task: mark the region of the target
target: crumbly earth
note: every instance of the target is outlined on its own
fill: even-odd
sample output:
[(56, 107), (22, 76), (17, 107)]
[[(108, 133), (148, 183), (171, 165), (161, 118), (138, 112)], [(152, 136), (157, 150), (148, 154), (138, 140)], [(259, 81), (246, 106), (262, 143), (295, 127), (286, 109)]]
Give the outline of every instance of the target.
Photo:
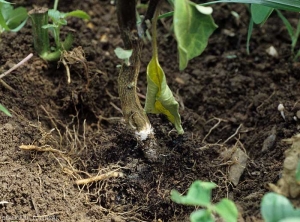
[[(145, 157), (141, 148), (132, 134), (124, 125), (117, 92), (118, 60), (113, 51), (118, 46), (123, 47), (117, 24), (115, 7), (107, 0), (96, 0), (82, 1), (60, 1), (59, 9), (65, 12), (81, 8), (91, 16), (89, 23), (75, 18), (69, 19), (67, 28), (63, 28), (62, 35), (72, 31), (76, 39), (74, 47), (83, 47), (86, 60), (70, 65), (71, 83), (67, 83), (65, 68), (62, 64), (43, 62), (33, 50), (30, 22), (18, 33), (1, 33), (0, 52), (0, 69), (3, 73), (33, 51), (34, 57), (27, 63), (2, 79), (12, 90), (0, 83), (1, 103), (13, 113), (12, 119), (0, 113), (0, 177), (0, 201), (8, 201), (0, 205), (0, 220), (35, 221), (113, 221), (117, 222), (134, 221), (189, 221), (189, 215), (195, 208), (176, 204), (170, 200), (170, 190), (176, 189), (183, 194), (194, 180), (214, 181), (218, 186), (213, 192), (213, 202), (225, 197), (231, 198), (238, 205), (241, 221), (261, 221), (260, 204), (262, 196), (269, 191), (268, 183), (277, 183), (281, 175), (285, 151), (290, 145), (281, 141), (299, 132), (299, 122), (293, 118), (300, 109), (300, 81), (299, 62), (293, 62), (290, 50), (290, 41), (287, 31), (275, 13), (263, 27), (255, 26), (250, 45), (250, 56), (246, 52), (246, 43), (249, 14), (246, 6), (230, 4), (215, 5), (213, 16), (219, 27), (212, 36), (204, 53), (190, 62), (188, 68), (180, 73), (178, 69), (176, 41), (170, 31), (171, 21), (166, 19), (159, 23), (159, 52), (160, 62), (167, 76), (168, 83), (180, 103), (180, 110), (185, 135), (178, 136), (166, 118), (160, 115), (149, 115), (154, 129), (159, 157), (155, 163)], [(248, 160), (236, 186), (228, 178), (229, 167), (236, 161), (219, 154), (237, 146), (247, 154)], [(149, 42), (144, 45), (142, 66), (138, 84), (140, 95), (146, 95), (146, 67), (151, 55), (151, 46)], [(20, 1), (15, 1), (31, 10), (34, 5), (52, 7), (52, 1)], [(103, 174), (102, 180), (78, 186), (75, 181)], [(265, 50), (273, 45), (278, 52), (278, 57), (269, 56)], [(285, 106), (285, 121), (277, 109), (279, 102)], [(292, 23), (296, 26), (296, 13), (285, 13)], [(233, 16), (232, 12), (238, 13), (239, 17)]]

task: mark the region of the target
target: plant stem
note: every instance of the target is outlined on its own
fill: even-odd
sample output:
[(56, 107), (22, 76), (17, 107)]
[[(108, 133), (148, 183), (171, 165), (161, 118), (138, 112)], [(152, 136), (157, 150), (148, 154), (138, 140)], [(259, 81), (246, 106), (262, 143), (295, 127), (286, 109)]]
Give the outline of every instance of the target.
[(42, 57), (49, 52), (50, 48), (49, 38), (48, 33), (48, 29), (46, 29), (42, 28), (43, 25), (47, 25), (48, 23), (48, 9), (46, 8), (38, 8), (31, 10), (28, 14), (31, 19), (32, 23), (32, 28), (34, 44), (34, 48), (38, 54)]
[(55, 0), (53, 9), (56, 10), (57, 10), (59, 0)]
[[(121, 102), (121, 106), (125, 120), (125, 122), (135, 130), (137, 135), (142, 132), (149, 132), (149, 134), (151, 130), (151, 126), (147, 116), (141, 105), (136, 91), (137, 87), (137, 81), (139, 73), (140, 67), (140, 59), (141, 55), (142, 43), (138, 35), (136, 20), (136, 0), (117, 0), (117, 10), (118, 22), (120, 29), (122, 38), (124, 43), (125, 49), (129, 50), (132, 49), (133, 51), (132, 55), (130, 58), (130, 64), (129, 66), (124, 63), (121, 68), (118, 79), (118, 86), (119, 94)], [(140, 138), (143, 140), (144, 138)]]

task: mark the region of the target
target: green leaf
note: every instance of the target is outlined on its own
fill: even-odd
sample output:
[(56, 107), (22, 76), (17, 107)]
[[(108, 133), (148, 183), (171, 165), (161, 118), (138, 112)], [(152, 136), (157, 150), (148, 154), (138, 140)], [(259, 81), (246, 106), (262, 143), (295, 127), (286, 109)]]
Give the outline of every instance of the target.
[(59, 19), (64, 18), (65, 14), (66, 13), (59, 12), (58, 10), (50, 9), (48, 11), (48, 15), (53, 21), (54, 22), (58, 21)]
[(128, 59), (131, 57), (133, 51), (132, 49), (130, 50), (126, 50), (122, 48), (118, 47), (114, 50), (114, 51), (116, 55), (118, 58), (123, 60)]
[(291, 41), (294, 37), (294, 32), (293, 28), (290, 23), (279, 10), (276, 10), (277, 13), (279, 17), (280, 17), (284, 24), (287, 29), (288, 32), (291, 39)]
[(8, 18), (6, 22), (7, 26), (12, 30), (10, 31), (15, 31), (15, 32), (21, 29), (25, 24), (27, 20), (28, 16), (26, 8), (22, 7), (19, 7), (11, 11), (11, 13)]
[(12, 117), (10, 116), (12, 116), (8, 110), (1, 104), (0, 105), (0, 111), (1, 111), (8, 116)]
[(212, 215), (210, 211), (202, 209), (203, 210), (199, 210), (191, 213), (190, 218), (191, 222), (214, 222), (213, 216)]
[(173, 123), (179, 135), (184, 133), (181, 125), (181, 121), (179, 113), (179, 104), (175, 99), (172, 92), (167, 84), (166, 79), (164, 72), (159, 63), (156, 57), (153, 57), (148, 65), (147, 70), (147, 92), (146, 96), (145, 109), (146, 113), (152, 113), (156, 114), (161, 113), (167, 116), (168, 120)]
[(196, 7), (197, 5), (187, 0), (174, 0), (174, 19), (173, 17), (175, 35), (177, 40), (178, 45), (179, 57), (179, 67), (181, 71), (186, 68), (189, 60), (199, 55), (203, 52), (207, 45), (208, 39), (213, 32), (217, 27), (210, 15), (205, 15), (199, 12)]
[(26, 8), (22, 7), (19, 7), (17, 8), (13, 10), (12, 10), (8, 17), (6, 22), (8, 26), (12, 27), (16, 27), (17, 26), (22, 22), (28, 17)]
[(27, 10), (23, 7), (19, 7), (15, 9), (9, 4), (5, 4), (1, 2), (0, 3), (0, 24), (1, 28), (7, 31), (11, 31), (15, 32), (20, 30), (26, 23), (28, 17), (27, 12)]
[(238, 211), (234, 202), (228, 199), (224, 198), (218, 203), (214, 206), (216, 212), (227, 222), (236, 222), (238, 217)]
[(1, 3), (0, 4), (1, 13), (5, 21), (8, 21), (6, 20), (10, 17), (10, 13), (11, 14), (13, 10), (13, 6), (9, 4), (5, 4)]
[(299, 222), (300, 221), (300, 217), (291, 217), (289, 218), (283, 219), (277, 222)]
[(65, 14), (65, 18), (68, 17), (74, 17), (84, 19), (90, 20), (90, 16), (85, 12), (81, 10), (76, 10), (72, 11), (68, 13)]
[(300, 210), (296, 210), (291, 203), (287, 198), (281, 195), (271, 192), (264, 195), (264, 196), (261, 203), (261, 213), (265, 222), (277, 222), (283, 219), (294, 217), (300, 217)]
[(158, 11), (156, 11), (152, 22), (152, 58), (147, 67), (147, 92), (146, 96), (145, 109), (146, 113), (154, 113), (156, 114), (161, 113), (167, 116), (168, 120), (173, 123), (179, 135), (184, 133), (183, 129), (181, 125), (181, 121), (179, 113), (179, 104), (175, 99), (172, 92), (167, 84), (166, 79), (164, 72), (159, 63), (158, 58), (158, 54), (157, 43), (156, 39), (157, 33), (156, 29), (158, 16)]
[(209, 5), (219, 3), (237, 3), (254, 4), (258, 4), (266, 6), (271, 8), (285, 10), (300, 12), (300, 0), (216, 0), (218, 1), (213, 1), (202, 4), (205, 5)]
[(296, 180), (299, 185), (300, 183), (300, 161), (299, 161), (297, 166), (296, 173)]
[(196, 206), (210, 207), (211, 197), (211, 190), (217, 186), (215, 183), (209, 182), (204, 182), (199, 180), (195, 181), (194, 181), (190, 187), (186, 196), (182, 196), (178, 191), (174, 190), (171, 191), (171, 199), (175, 202), (181, 204)]
[(266, 6), (255, 4), (251, 4), (251, 15), (254, 23), (256, 24), (260, 24), (265, 22), (271, 14), (272, 13), (274, 9)]
[(11, 4), (11, 3), (4, 0), (0, 0), (0, 3)]

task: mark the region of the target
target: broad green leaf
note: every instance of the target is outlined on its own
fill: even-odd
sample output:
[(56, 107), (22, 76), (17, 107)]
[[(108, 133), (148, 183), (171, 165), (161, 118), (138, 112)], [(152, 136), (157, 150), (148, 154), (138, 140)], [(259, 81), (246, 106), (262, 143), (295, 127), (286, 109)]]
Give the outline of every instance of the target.
[(3, 4), (5, 3), (0, 2), (0, 24), (1, 28), (7, 31), (11, 31), (15, 32), (20, 30), (25, 24), (27, 20), (28, 15), (27, 14), (27, 10), (23, 7), (19, 7), (15, 9), (14, 9), (12, 5), (8, 4)]
[(0, 0), (0, 3), (11, 4), (11, 3), (4, 0)]
[(214, 206), (215, 211), (227, 222), (236, 222), (238, 217), (238, 211), (235, 204), (231, 200), (224, 198), (218, 203)]
[(205, 5), (209, 5), (219, 3), (239, 3), (254, 4), (258, 4), (266, 6), (271, 8), (285, 10), (300, 12), (300, 0), (219, 0), (217, 1), (213, 1), (202, 4)]
[(181, 204), (196, 206), (210, 207), (211, 197), (211, 193), (212, 189), (216, 187), (216, 184), (215, 184), (211, 182), (205, 182), (198, 180), (194, 181), (190, 187), (186, 196), (182, 196), (178, 191), (174, 190), (171, 191), (171, 199), (175, 202)]
[(90, 16), (85, 12), (81, 10), (76, 10), (72, 11), (68, 13), (65, 14), (65, 18), (68, 17), (74, 17), (84, 19), (90, 20)]
[(199, 210), (191, 213), (190, 218), (191, 222), (214, 222), (213, 216), (212, 216), (211, 212), (210, 212), (207, 210), (201, 209), (203, 210)]
[(0, 111), (1, 111), (8, 116), (12, 117), (10, 116), (12, 116), (8, 110), (1, 104), (0, 105)]
[(300, 210), (298, 209), (296, 210), (291, 203), (287, 198), (281, 195), (271, 192), (272, 193), (267, 193), (263, 198), (261, 204), (261, 213), (265, 222), (277, 222), (283, 219), (289, 218), (292, 217), (300, 217)]
[(173, 20), (174, 24), (174, 30), (178, 45), (179, 57), (179, 67), (181, 71), (186, 68), (189, 60), (199, 55), (203, 52), (207, 45), (208, 39), (213, 32), (217, 27), (210, 15), (205, 15), (200, 12), (196, 7), (197, 5), (187, 0), (174, 0), (174, 16)]
[(299, 161), (297, 166), (296, 173), (296, 180), (299, 185), (300, 185), (300, 161)]
[(272, 13), (274, 9), (263, 5), (253, 4), (251, 4), (251, 15), (254, 23), (257, 24), (261, 24), (265, 22), (271, 14)]
[(6, 22), (7, 26), (12, 30), (10, 31), (17, 31), (21, 29), (25, 24), (27, 20), (28, 16), (26, 8), (22, 7), (19, 7), (13, 10), (12, 11)]
[(277, 222), (299, 222), (300, 221), (300, 217), (291, 217), (289, 218), (283, 219)]
[(181, 125), (181, 121), (179, 113), (179, 104), (175, 99), (172, 92), (167, 84), (166, 79), (164, 72), (159, 63), (156, 57), (153, 57), (148, 65), (147, 70), (147, 90), (145, 108), (146, 113), (152, 113), (156, 114), (161, 113), (167, 116), (168, 120), (173, 123), (179, 135), (184, 133)]

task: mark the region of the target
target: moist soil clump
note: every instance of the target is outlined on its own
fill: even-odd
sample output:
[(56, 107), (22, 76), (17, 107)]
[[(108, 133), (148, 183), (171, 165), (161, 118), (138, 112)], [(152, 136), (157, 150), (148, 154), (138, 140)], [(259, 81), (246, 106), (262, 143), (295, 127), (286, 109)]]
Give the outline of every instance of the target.
[[(116, 19), (116, 8), (108, 1), (61, 1), (58, 7), (60, 11), (66, 12), (77, 9), (85, 10), (91, 17), (91, 21), (82, 21), (75, 18), (68, 19), (68, 28), (64, 27), (61, 34), (72, 32), (75, 38), (74, 47), (80, 47), (84, 50), (85, 61), (70, 65), (72, 83), (68, 84), (64, 66), (56, 63), (47, 63), (36, 55), (27, 63), (3, 79), (8, 86), (0, 84), (1, 102), (13, 115), (12, 119), (0, 114), (0, 150), (1, 154), (0, 165), (1, 174), (0, 200), (9, 202), (0, 205), (0, 219), (31, 221), (35, 220), (82, 221), (189, 221), (189, 215), (195, 208), (177, 205), (170, 198), (170, 190), (175, 189), (183, 194), (194, 180), (214, 181), (218, 186), (213, 192), (213, 202), (225, 197), (232, 199), (238, 206), (241, 221), (261, 221), (260, 204), (262, 196), (269, 191), (268, 183), (276, 183), (280, 178), (284, 157), (284, 151), (291, 146), (281, 141), (299, 132), (299, 121), (293, 118), (300, 109), (299, 78), (299, 63), (292, 61), (288, 33), (277, 16), (273, 14), (264, 26), (255, 28), (250, 45), (250, 56), (246, 52), (246, 40), (249, 17), (248, 11), (245, 5), (224, 4), (214, 5), (214, 18), (219, 27), (212, 36), (204, 53), (190, 62), (186, 70), (179, 72), (176, 41), (170, 30), (170, 20), (166, 19), (159, 23), (159, 57), (169, 85), (180, 104), (180, 112), (185, 133), (179, 137), (163, 115), (148, 115), (155, 131), (158, 157), (157, 162), (147, 159), (138, 143), (123, 121), (118, 94), (117, 80), (119, 71), (117, 65), (121, 63), (114, 54), (114, 48), (122, 46)], [(1, 38), (1, 74), (33, 51), (30, 22), (19, 33), (2, 33)], [(240, 149), (247, 157), (245, 168), (234, 184), (229, 178), (231, 166), (236, 162), (225, 152)], [(138, 85), (143, 105), (146, 92), (146, 67), (151, 57), (151, 43), (144, 44), (141, 70)], [(31, 9), (33, 5), (52, 7), (52, 1), (19, 1), (18, 4)], [(279, 53), (278, 57), (269, 56), (265, 50), (273, 45)], [(95, 182), (81, 184), (77, 181), (96, 176), (103, 178)], [(277, 108), (281, 102), (285, 107), (285, 120), (280, 114)], [(238, 18), (232, 15), (232, 10), (239, 14)], [(289, 12), (288, 17), (292, 18), (294, 14)]]

